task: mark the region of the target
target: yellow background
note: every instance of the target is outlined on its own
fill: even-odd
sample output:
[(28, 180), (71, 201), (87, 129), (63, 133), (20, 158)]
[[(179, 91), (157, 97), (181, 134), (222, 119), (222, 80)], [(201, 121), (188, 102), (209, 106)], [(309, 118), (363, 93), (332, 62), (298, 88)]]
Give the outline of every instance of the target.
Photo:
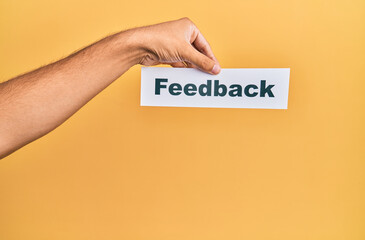
[(64, 124), (53, 132), (0, 161), (0, 240), (27, 239), (89, 239), (202, 240), (227, 239), (231, 240), (254, 239), (365, 239), (365, 96), (365, 1), (303, 0), (264, 1), (260, 0), (212, 1), (144, 1), (14, 0), (0, 0), (0, 79), (5, 80), (58, 59), (113, 32), (137, 26), (151, 24), (187, 16), (195, 22), (210, 43), (222, 67), (239, 68), (291, 67), (289, 110), (220, 109), (140, 107), (140, 66), (134, 67), (89, 103)]

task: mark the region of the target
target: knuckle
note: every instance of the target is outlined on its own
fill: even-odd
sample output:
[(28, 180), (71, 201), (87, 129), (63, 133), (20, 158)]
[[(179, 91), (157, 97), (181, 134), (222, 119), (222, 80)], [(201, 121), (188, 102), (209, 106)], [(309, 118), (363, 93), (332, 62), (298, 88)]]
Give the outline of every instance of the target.
[(180, 19), (184, 24), (192, 26), (196, 26), (195, 25), (191, 19), (187, 17), (182, 18)]
[(181, 20), (185, 22), (192, 22), (188, 17), (184, 17), (179, 20)]

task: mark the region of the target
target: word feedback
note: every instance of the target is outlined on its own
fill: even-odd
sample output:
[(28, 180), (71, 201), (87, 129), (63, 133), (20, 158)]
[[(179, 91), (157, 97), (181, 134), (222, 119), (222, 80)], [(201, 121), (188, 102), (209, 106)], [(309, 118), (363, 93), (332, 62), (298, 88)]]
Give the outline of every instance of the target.
[(166, 91), (173, 96), (177, 96), (183, 94), (187, 96), (193, 96), (197, 94), (201, 96), (206, 96), (223, 97), (227, 95), (231, 97), (242, 97), (244, 93), (244, 95), (248, 97), (265, 97), (267, 96), (271, 98), (275, 97), (273, 91), (272, 91), (275, 85), (267, 85), (266, 80), (261, 80), (259, 86), (253, 84), (249, 84), (244, 86), (237, 84), (232, 84), (228, 86), (219, 82), (219, 80), (214, 80), (214, 83), (212, 85), (212, 80), (207, 80), (206, 83), (202, 84), (198, 86), (192, 83), (188, 83), (184, 85), (177, 83), (169, 83), (167, 78), (155, 78), (155, 95), (160, 95), (162, 91)]
[(222, 69), (218, 75), (212, 75), (192, 68), (146, 67), (142, 67), (141, 76), (141, 106), (193, 107), (220, 108), (246, 108), (269, 109), (287, 109), (288, 99), (289, 82), (290, 68), (238, 68)]

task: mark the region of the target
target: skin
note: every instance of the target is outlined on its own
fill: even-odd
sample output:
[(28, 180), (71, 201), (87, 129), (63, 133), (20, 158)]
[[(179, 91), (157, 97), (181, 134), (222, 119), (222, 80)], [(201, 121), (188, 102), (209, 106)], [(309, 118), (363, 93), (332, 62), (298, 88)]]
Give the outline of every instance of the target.
[(95, 96), (134, 65), (138, 64), (149, 66), (160, 64), (169, 64), (174, 67), (193, 67), (211, 74), (218, 74), (221, 68), (208, 43), (193, 22), (186, 17), (178, 20), (126, 30), (107, 37), (63, 59), (30, 72), (16, 77), (0, 84), (0, 159), (55, 129), (70, 117)]

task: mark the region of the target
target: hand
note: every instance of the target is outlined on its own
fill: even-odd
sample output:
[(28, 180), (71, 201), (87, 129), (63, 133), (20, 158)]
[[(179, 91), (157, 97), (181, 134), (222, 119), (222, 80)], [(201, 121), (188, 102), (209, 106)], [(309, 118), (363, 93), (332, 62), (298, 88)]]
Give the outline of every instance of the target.
[(174, 67), (193, 67), (209, 73), (216, 74), (220, 73), (220, 67), (209, 45), (197, 28), (189, 19), (185, 18), (179, 20), (123, 31), (107, 37), (65, 58), (9, 80), (0, 84), (0, 159), (21, 147), (48, 133), (65, 121), (92, 98), (131, 67), (136, 64), (148, 65), (169, 64)]
[(184, 67), (197, 68), (205, 72), (213, 74), (217, 74), (220, 72), (221, 68), (208, 43), (193, 22), (187, 18), (182, 18), (182, 19), (134, 29), (136, 38), (145, 53), (138, 63), (148, 66), (160, 64), (168, 64), (174, 67)]

